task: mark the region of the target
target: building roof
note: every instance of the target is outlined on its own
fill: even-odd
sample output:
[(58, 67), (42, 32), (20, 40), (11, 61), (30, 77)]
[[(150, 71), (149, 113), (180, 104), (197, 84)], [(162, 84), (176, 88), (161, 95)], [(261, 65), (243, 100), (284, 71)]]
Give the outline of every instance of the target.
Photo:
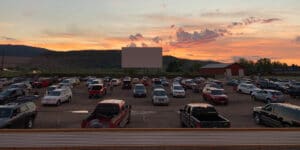
[(212, 64), (208, 64), (200, 68), (225, 68), (231, 65), (232, 64), (219, 63), (216, 63)]

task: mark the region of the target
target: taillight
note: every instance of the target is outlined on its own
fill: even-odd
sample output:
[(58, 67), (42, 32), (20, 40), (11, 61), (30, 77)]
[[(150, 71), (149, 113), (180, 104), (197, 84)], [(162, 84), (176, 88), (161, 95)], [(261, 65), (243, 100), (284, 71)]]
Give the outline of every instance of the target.
[(272, 96), (273, 99), (277, 99), (279, 97), (275, 96)]
[(196, 128), (201, 128), (201, 124), (200, 123), (196, 123)]

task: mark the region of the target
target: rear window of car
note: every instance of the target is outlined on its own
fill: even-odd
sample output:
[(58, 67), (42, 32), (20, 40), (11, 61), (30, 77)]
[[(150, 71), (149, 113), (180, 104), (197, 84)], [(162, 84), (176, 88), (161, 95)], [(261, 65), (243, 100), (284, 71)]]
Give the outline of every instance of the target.
[(120, 110), (119, 105), (115, 104), (98, 104), (94, 112), (94, 114), (97, 114), (95, 115), (99, 114), (107, 116), (112, 116), (118, 114)]
[(51, 96), (60, 96), (61, 92), (59, 91), (51, 91), (51, 93), (50, 91), (48, 95)]
[(271, 94), (275, 96), (279, 96), (284, 95), (280, 92), (271, 92)]
[(164, 91), (154, 91), (154, 95), (159, 96), (165, 96), (166, 94), (166, 92)]
[(94, 86), (93, 85), (92, 90), (101, 90), (102, 88), (102, 86)]
[(182, 86), (174, 86), (174, 89), (177, 90), (184, 90)]
[(135, 86), (135, 89), (138, 90), (144, 90), (146, 88), (143, 86)]
[(218, 114), (215, 108), (213, 107), (194, 107), (192, 111), (192, 115), (194, 116), (205, 115), (216, 115)]
[(222, 95), (224, 93), (223, 90), (212, 90), (211, 94), (212, 92), (212, 95)]

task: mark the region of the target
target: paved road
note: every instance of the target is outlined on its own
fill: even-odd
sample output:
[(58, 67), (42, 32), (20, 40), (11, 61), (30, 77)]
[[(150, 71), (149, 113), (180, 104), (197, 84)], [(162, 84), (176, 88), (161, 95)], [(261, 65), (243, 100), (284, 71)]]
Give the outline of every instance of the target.
[(165, 131), (153, 130), (155, 131), (121, 131), (104, 131), (86, 132), (88, 131), (80, 132), (0, 132), (0, 148), (16, 147), (14, 148), (23, 147), (59, 147), (90, 146), (124, 146), (128, 145), (133, 146), (147, 145), (150, 146), (167, 145), (171, 146), (180, 145), (192, 146), (211, 145), (218, 146), (241, 145), (287, 145), (300, 146), (300, 130), (288, 131), (246, 131), (218, 131), (214, 130), (210, 131), (205, 131), (194, 130), (190, 131), (186, 130), (172, 131), (169, 130)]

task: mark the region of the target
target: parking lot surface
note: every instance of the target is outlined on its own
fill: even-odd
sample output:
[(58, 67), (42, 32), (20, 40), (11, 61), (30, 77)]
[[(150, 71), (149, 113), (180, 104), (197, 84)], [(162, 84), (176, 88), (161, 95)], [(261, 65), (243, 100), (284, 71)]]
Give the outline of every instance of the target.
[[(180, 128), (179, 109), (183, 107), (186, 104), (194, 102), (205, 102), (200, 93), (194, 93), (190, 90), (187, 90), (187, 96), (184, 98), (174, 98), (170, 96), (170, 106), (153, 106), (151, 102), (151, 86), (147, 86), (147, 92), (148, 94), (146, 98), (134, 98), (132, 90), (124, 90), (119, 86), (114, 88), (112, 93), (108, 90), (107, 96), (97, 99), (88, 99), (88, 89), (82, 81), (79, 85), (72, 88), (73, 94), (72, 102), (63, 104), (60, 106), (42, 106), (39, 99), (36, 103), (38, 106), (39, 112), (35, 122), (34, 128), (80, 128), (81, 121), (88, 116), (88, 113), (92, 112), (98, 102), (105, 99), (120, 99), (125, 100), (128, 104), (132, 105), (131, 122), (125, 127), (130, 128)], [(254, 106), (261, 106), (266, 105), (262, 102), (254, 101), (249, 95), (236, 93), (231, 86), (224, 86), (225, 90), (229, 97), (229, 105), (217, 105), (215, 106), (218, 112), (231, 121), (231, 127), (236, 128), (267, 128), (264, 126), (255, 124), (252, 118), (252, 110)], [(300, 105), (300, 99), (293, 99), (286, 95), (286, 101), (289, 103)], [(44, 95), (46, 89), (38, 89), (40, 95)], [(165, 89), (169, 92), (171, 88), (167, 87)]]

